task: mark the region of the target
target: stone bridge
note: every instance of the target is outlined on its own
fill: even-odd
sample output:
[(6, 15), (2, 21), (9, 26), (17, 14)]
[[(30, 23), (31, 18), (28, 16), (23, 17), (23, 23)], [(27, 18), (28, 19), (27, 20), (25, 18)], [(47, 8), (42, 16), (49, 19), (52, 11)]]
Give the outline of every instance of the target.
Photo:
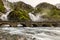
[(16, 21), (18, 22), (14, 21), (0, 21), (0, 26), (6, 25), (10, 25), (10, 27), (17, 27), (18, 24), (24, 25), (21, 27), (43, 27), (41, 26), (46, 27), (59, 27), (60, 26), (60, 22), (45, 22), (47, 21), (43, 22), (36, 22), (28, 21), (22, 22)]

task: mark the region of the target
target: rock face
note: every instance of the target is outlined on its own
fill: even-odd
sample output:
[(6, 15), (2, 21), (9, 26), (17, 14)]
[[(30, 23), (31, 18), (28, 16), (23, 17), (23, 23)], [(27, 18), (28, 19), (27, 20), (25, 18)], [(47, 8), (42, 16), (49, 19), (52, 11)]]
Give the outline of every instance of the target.
[(21, 2), (12, 3), (12, 6), (10, 6), (14, 9), (13, 10), (8, 16), (8, 19), (11, 20), (16, 20), (16, 19), (21, 21), (22, 20), (29, 20), (30, 19), (28, 15), (28, 13), (32, 11), (33, 9), (33, 7), (27, 4), (24, 4), (26, 3), (19, 1)]
[(0, 0), (0, 12), (4, 12), (5, 10), (4, 4), (3, 4), (2, 0)]
[(25, 3), (21, 1), (19, 2), (13, 3), (14, 7), (14, 10), (18, 10), (22, 9), (27, 11), (31, 11), (33, 9), (32, 6)]

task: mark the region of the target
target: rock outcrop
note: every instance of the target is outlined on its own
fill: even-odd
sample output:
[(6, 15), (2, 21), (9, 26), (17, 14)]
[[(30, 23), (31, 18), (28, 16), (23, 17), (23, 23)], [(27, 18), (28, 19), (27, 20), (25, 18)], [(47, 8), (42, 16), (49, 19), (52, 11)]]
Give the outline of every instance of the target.
[(21, 1), (19, 2), (10, 3), (12, 4), (11, 8), (12, 6), (13, 10), (8, 16), (8, 19), (11, 20), (20, 20), (18, 21), (30, 20), (28, 13), (32, 11), (33, 9), (33, 7)]

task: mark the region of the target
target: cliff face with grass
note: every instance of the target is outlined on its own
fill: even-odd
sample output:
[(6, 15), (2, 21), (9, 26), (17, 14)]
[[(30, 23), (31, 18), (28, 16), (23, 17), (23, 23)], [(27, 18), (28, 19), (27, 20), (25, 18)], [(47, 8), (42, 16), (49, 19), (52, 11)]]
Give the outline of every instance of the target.
[(41, 16), (42, 14), (42, 18), (50, 20), (51, 20), (55, 21), (53, 20), (58, 21), (60, 20), (60, 9), (59, 9), (55, 6), (51, 4), (45, 2), (38, 4), (35, 8), (34, 10), (32, 6), (25, 3), (21, 1), (18, 2), (10, 3), (10, 5), (13, 10), (14, 11), (10, 12), (9, 16), (8, 14), (8, 18), (9, 20), (13, 20), (17, 21), (15, 20), (21, 21), (30, 20), (30, 18), (28, 14), (28, 13), (33, 11), (34, 13), (33, 14), (37, 15), (35, 14), (40, 13)]
[(35, 9), (35, 13), (45, 14), (41, 17), (46, 18), (50, 20), (54, 20), (56, 21), (60, 20), (60, 9), (59, 9), (55, 6), (51, 4), (47, 3), (43, 2), (45, 3), (41, 3), (37, 5)]
[(32, 11), (33, 9), (33, 7), (27, 4), (24, 4), (26, 3), (19, 1), (21, 2), (16, 2), (12, 3), (11, 8), (12, 6), (13, 11), (8, 15), (10, 21), (11, 20), (18, 20), (22, 21), (26, 20), (30, 20), (29, 15), (28, 17), (28, 13)]
[(4, 4), (3, 4), (2, 0), (0, 0), (0, 12), (4, 12), (5, 10)]

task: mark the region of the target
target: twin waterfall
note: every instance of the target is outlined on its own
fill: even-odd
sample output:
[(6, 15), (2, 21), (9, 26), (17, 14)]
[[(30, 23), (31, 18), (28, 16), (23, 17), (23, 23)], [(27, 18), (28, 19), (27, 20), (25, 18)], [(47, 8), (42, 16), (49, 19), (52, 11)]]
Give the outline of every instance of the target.
[[(55, 27), (55, 28), (54, 27), (6, 27), (4, 26), (4, 27), (0, 27), (0, 40), (2, 39), (2, 40), (15, 40), (15, 39), (18, 38), (17, 40), (21, 40), (21, 38), (22, 38), (22, 40), (24, 40), (21, 36), (22, 35), (24, 36), (24, 38), (27, 38), (25, 40), (60, 40), (60, 27)], [(4, 14), (3, 12), (0, 18), (1, 20), (3, 20), (3, 21), (8, 21), (8, 17), (7, 17), (11, 11), (14, 11), (9, 7), (9, 3), (7, 2), (7, 0), (2, 0), (4, 4), (5, 9), (6, 8), (6, 13)], [(36, 15), (32, 14), (32, 12), (28, 13), (29, 16), (33, 22), (34, 21), (34, 22), (44, 21), (45, 19), (42, 18), (43, 15), (46, 15), (46, 13), (42, 13), (42, 14), (38, 13)], [(18, 36), (15, 38), (16, 35), (19, 35), (19, 37)], [(19, 24), (18, 26), (20, 25), (20, 26), (23, 26)], [(10, 37), (9, 35), (11, 35)], [(9, 33), (7, 34), (7, 33)], [(6, 36), (6, 35), (8, 35)]]
[[(2, 13), (1, 17), (0, 18), (0, 19), (4, 21), (8, 21), (8, 17), (7, 17), (12, 10), (10, 7), (10, 6), (7, 0), (2, 0), (5, 8), (6, 8), (6, 13)], [(43, 21), (46, 20), (41, 17), (42, 16), (44, 16), (38, 13), (37, 15), (36, 13), (36, 16), (31, 13), (31, 12), (29, 13), (28, 14), (31, 20), (35, 22)]]

